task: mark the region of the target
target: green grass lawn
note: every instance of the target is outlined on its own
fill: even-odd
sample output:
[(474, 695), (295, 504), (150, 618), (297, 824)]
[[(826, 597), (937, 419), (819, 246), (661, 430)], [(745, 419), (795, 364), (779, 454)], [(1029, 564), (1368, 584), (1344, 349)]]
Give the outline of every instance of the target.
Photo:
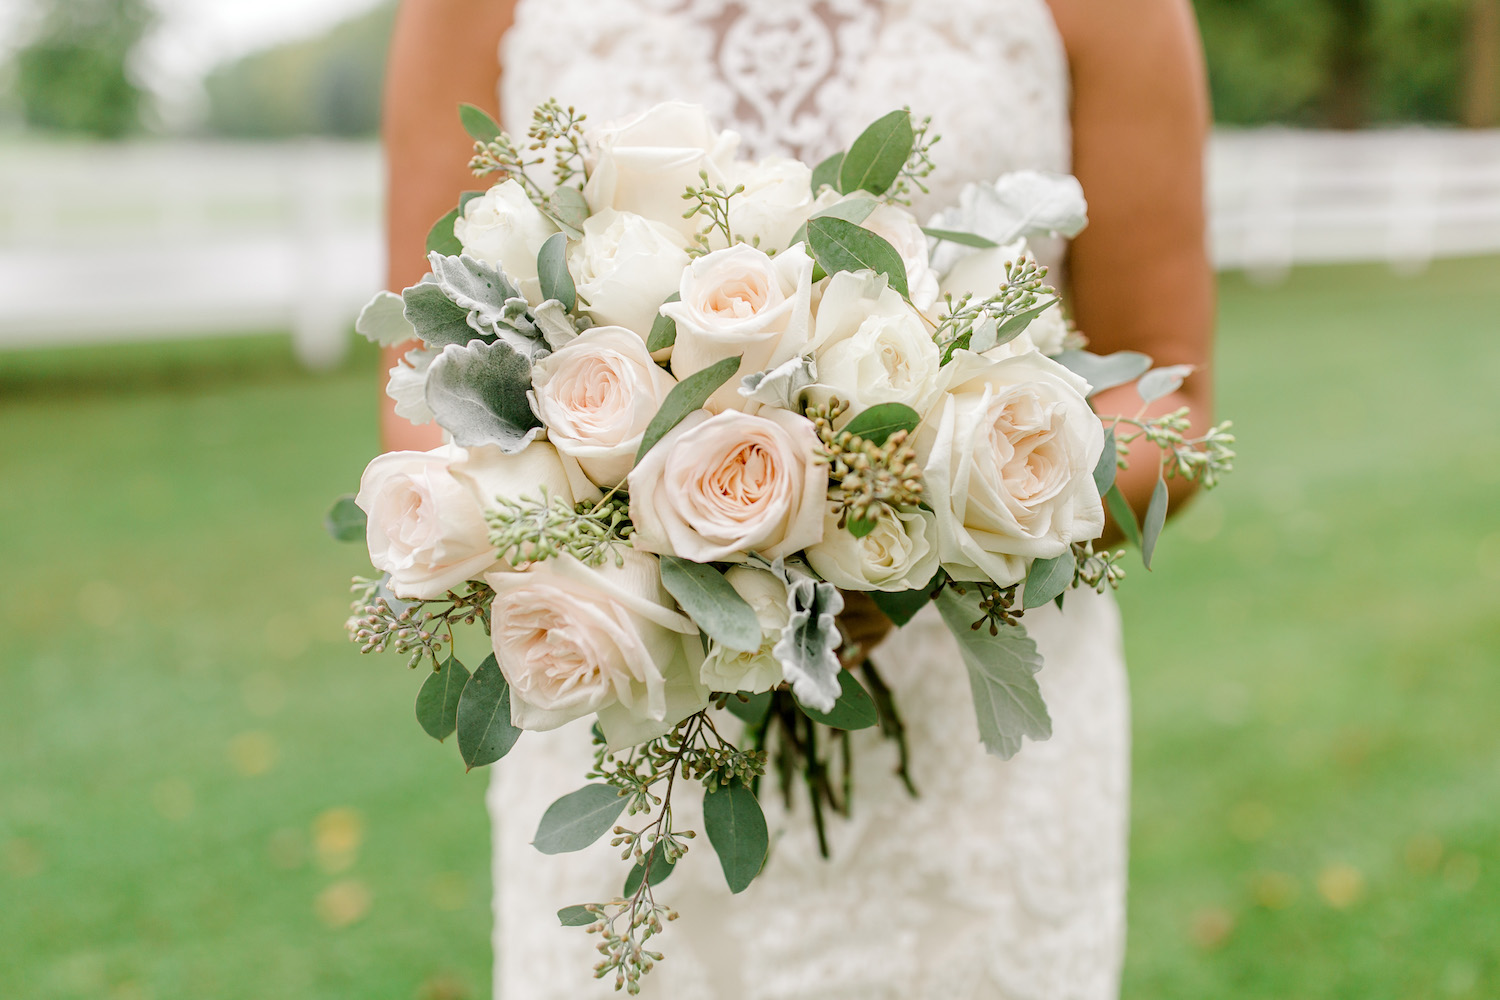
[[(329, 499), (351, 489), (374, 446), (374, 357), (367, 351), (332, 376), (299, 372), (283, 337), (0, 357), (0, 936), (0, 996), (7, 998), (475, 998), (488, 996), (489, 874), (482, 774), (464, 775), (455, 750), (423, 737), (410, 713), (418, 680), (394, 658), (362, 658), (342, 639), (343, 583), (364, 565), (361, 548), (327, 542), (319, 523)], [(1124, 589), (1137, 724), (1128, 998), (1472, 998), (1500, 996), (1500, 405), (1500, 260), (1445, 263), (1412, 280), (1372, 267), (1306, 270), (1274, 290), (1225, 281), (1218, 371), (1222, 411), (1238, 422), (1242, 469), (1168, 531), (1153, 575), (1134, 569)]]

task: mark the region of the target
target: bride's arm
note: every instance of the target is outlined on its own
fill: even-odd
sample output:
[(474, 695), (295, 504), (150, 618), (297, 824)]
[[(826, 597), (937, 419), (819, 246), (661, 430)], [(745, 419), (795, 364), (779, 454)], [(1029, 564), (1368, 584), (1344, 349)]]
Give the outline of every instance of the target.
[[(1209, 364), (1214, 310), (1213, 275), (1207, 253), (1203, 191), (1203, 156), (1209, 122), (1209, 105), (1199, 37), (1189, 0), (1050, 0), (1070, 58), (1073, 87), (1074, 170), (1088, 198), (1090, 225), (1072, 244), (1068, 263), (1074, 319), (1097, 354), (1130, 349), (1148, 353), (1159, 364)], [(1143, 440), (1132, 445), (1131, 468), (1119, 474), (1120, 487), (1138, 513), (1144, 512), (1155, 483), (1157, 450)], [(1211, 370), (1202, 370), (1188, 379), (1181, 391), (1150, 406), (1151, 416), (1191, 405), (1196, 434), (1211, 422)], [(1132, 385), (1102, 393), (1094, 400), (1101, 415), (1136, 414), (1141, 404)], [(1169, 479), (1174, 507), (1192, 491), (1189, 483)]]
[[(455, 206), (462, 192), (479, 185), (466, 168), (472, 143), (458, 122), (457, 106), (464, 101), (497, 112), (498, 44), (512, 20), (514, 0), (401, 0), (389, 54), (385, 89), (382, 134), (387, 166), (386, 230), (388, 255), (387, 287), (396, 291), (417, 282), (425, 272), (425, 240), (432, 223)], [(381, 437), (385, 449), (427, 449), (439, 445), (442, 434), (435, 424), (414, 426), (394, 414), (392, 401), (381, 392)], [(413, 343), (383, 350), (380, 378), (383, 387), (387, 371)]]

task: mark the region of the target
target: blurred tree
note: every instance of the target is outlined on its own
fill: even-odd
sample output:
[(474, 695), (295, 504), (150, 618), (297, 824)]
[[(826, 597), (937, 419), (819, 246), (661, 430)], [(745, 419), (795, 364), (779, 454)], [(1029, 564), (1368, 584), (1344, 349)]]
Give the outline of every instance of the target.
[(1465, 74), (1463, 123), (1471, 127), (1494, 127), (1500, 124), (1500, 0), (1470, 0), (1465, 51)]
[(280, 45), (250, 55), (215, 69), (205, 81), (209, 104), (206, 128), (213, 134), (249, 138), (267, 138), (306, 134), (352, 136), (369, 135), (378, 130), (381, 86), (386, 52), (394, 16), (395, 3), (383, 3), (372, 11), (338, 25), (319, 37)]
[(82, 132), (114, 139), (140, 129), (147, 95), (133, 77), (129, 65), (131, 54), (157, 18), (147, 0), (46, 0), (37, 35), (14, 56), (14, 85), (25, 122), (37, 128)]

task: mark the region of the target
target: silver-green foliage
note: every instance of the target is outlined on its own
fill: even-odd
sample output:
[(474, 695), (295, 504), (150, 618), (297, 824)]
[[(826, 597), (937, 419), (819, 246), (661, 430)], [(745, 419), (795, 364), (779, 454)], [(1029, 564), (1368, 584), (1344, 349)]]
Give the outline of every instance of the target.
[(972, 627), (982, 616), (972, 588), (966, 596), (949, 589), (945, 589), (935, 600), (940, 613), (956, 639), (969, 674), (981, 741), (990, 753), (1007, 760), (1021, 749), (1023, 736), (1042, 741), (1051, 736), (1051, 722), (1035, 676), (1043, 662), (1034, 642), (1020, 625), (1009, 625), (993, 635), (986, 629)]
[(507, 454), (519, 452), (536, 437), (542, 426), (530, 407), (527, 394), (531, 384), (529, 361), (504, 342), (487, 343), (477, 339), (462, 346), (450, 343), (432, 363), (427, 379), (426, 400), (438, 423), (451, 433), (456, 444), (467, 447), (494, 443)]

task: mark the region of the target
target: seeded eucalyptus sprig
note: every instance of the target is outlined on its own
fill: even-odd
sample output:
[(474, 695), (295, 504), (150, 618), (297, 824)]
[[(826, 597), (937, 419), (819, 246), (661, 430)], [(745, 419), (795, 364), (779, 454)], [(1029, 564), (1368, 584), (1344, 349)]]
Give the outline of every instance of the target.
[(860, 521), (874, 520), (884, 508), (912, 507), (920, 504), (923, 494), (921, 470), (908, 430), (897, 430), (879, 444), (846, 430), (834, 430), (835, 421), (849, 409), (848, 404), (834, 397), (826, 404), (810, 408), (806, 415), (812, 421), (823, 447), (822, 458), (829, 466), (830, 487), (827, 495), (839, 512), (839, 527), (844, 527), (850, 518)]
[(554, 154), (553, 172), (557, 185), (562, 186), (577, 177), (586, 177), (585, 141), (582, 126), (588, 116), (577, 112), (573, 105), (563, 108), (555, 98), (549, 98), (534, 110), (528, 136), (534, 141), (529, 148), (533, 150), (544, 150), (551, 146)]
[(623, 556), (616, 546), (628, 539), (633, 530), (629, 517), (628, 498), (613, 491), (599, 502), (569, 505), (563, 497), (549, 497), (546, 488), (542, 486), (540, 499), (525, 497), (519, 499), (497, 498), (497, 506), (486, 514), (491, 543), (498, 549), (498, 557), (516, 564), (543, 560), (565, 553), (590, 566), (600, 566), (612, 554), (617, 566), (623, 565)]
[(350, 589), (356, 596), (351, 608), (353, 614), (345, 625), (351, 640), (360, 644), (362, 653), (380, 653), (389, 649), (409, 657), (408, 666), (414, 668), (425, 659), (436, 665), (445, 646), (451, 646), (453, 626), (482, 622), (487, 633), (489, 629), (489, 608), (495, 596), (493, 590), (483, 582), (471, 581), (435, 600), (407, 601), (380, 593), (380, 581), (356, 577)]
[(976, 343), (981, 338), (980, 331), (988, 327), (988, 335), (1000, 343), (1005, 343), (1021, 331), (1029, 319), (1056, 301), (1056, 290), (1045, 282), (1049, 270), (1029, 256), (1005, 262), (1006, 278), (996, 293), (983, 299), (967, 294), (955, 300), (952, 295), (945, 296), (946, 310), (932, 335), (942, 352), (941, 360), (945, 365), (959, 349), (985, 350), (990, 346)]
[[(1129, 444), (1142, 438), (1158, 447), (1162, 453), (1162, 474), (1167, 478), (1179, 477), (1198, 482), (1206, 489), (1212, 489), (1224, 475), (1233, 470), (1235, 436), (1232, 432), (1232, 421), (1225, 421), (1212, 427), (1202, 437), (1188, 438), (1186, 434), (1190, 427), (1189, 407), (1184, 407), (1148, 420), (1138, 417), (1120, 417), (1115, 420), (1115, 444), (1119, 469), (1128, 468)], [(1134, 433), (1120, 434), (1119, 423), (1138, 428)]]
[(1115, 589), (1126, 574), (1121, 563), (1125, 556), (1125, 550), (1095, 552), (1093, 541), (1072, 544), (1071, 548), (1076, 563), (1073, 587), (1087, 586), (1102, 594), (1107, 589)]
[(940, 135), (931, 133), (932, 120), (929, 115), (914, 123), (914, 136), (911, 151), (896, 180), (884, 196), (886, 201), (910, 206), (912, 199), (911, 194), (913, 187), (925, 195), (931, 192), (923, 181), (935, 171), (936, 165), (930, 156), (930, 151), (941, 139)]
[(980, 596), (979, 605), (982, 617), (972, 623), (971, 629), (977, 631), (986, 626), (991, 636), (997, 636), (1002, 627), (1019, 624), (1024, 611), (1016, 602), (1020, 584), (1002, 588), (990, 582), (962, 582), (949, 579), (947, 586), (958, 594), (966, 594), (971, 586)]
[(698, 216), (706, 220), (705, 227), (694, 235), (695, 246), (688, 249), (690, 256), (700, 256), (709, 252), (711, 235), (717, 230), (724, 238), (728, 246), (737, 242), (730, 225), (729, 214), (730, 199), (745, 192), (744, 184), (738, 185), (732, 190), (720, 185), (710, 185), (707, 171), (700, 171), (699, 176), (702, 183), (699, 187), (689, 187), (682, 196), (684, 200), (694, 202), (693, 206), (683, 213), (683, 219), (689, 219)]

